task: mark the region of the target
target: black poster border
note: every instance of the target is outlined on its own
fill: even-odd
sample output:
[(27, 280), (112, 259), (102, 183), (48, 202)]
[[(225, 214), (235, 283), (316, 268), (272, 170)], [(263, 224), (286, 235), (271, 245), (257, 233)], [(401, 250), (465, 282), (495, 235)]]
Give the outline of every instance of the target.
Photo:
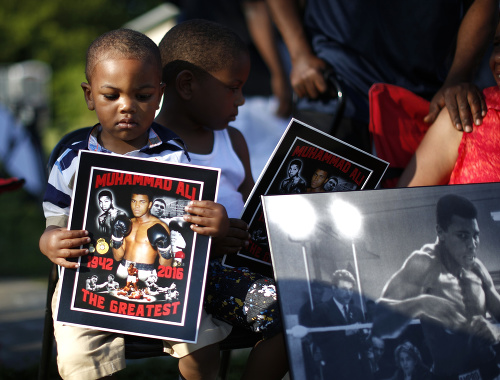
[[(401, 310), (401, 314), (379, 305), (391, 280), (406, 264), (412, 255), (424, 253), (434, 258), (440, 256), (433, 253), (437, 244), (436, 209), (439, 200), (446, 195), (455, 195), (467, 198), (476, 208), (477, 213), (475, 217), (480, 239), (475, 253), (476, 269), (482, 267), (483, 288), (495, 289), (495, 295), (500, 287), (500, 259), (498, 255), (500, 244), (500, 183), (479, 183), (454, 185), (402, 188), (336, 193), (283, 195), (262, 197), (272, 256), (291, 374), (292, 379), (313, 380), (323, 375), (327, 378), (333, 376), (328, 368), (342, 360), (341, 367), (334, 372), (335, 378), (359, 380), (372, 378), (370, 358), (371, 337), (378, 331), (385, 347), (378, 363), (377, 378), (394, 378), (399, 366), (394, 359), (397, 347), (409, 343), (427, 369), (432, 368), (436, 360), (440, 361), (436, 368), (460, 367), (457, 363), (465, 364), (461, 374), (451, 372), (458, 378), (477, 378), (480, 370), (466, 367), (485, 352), (495, 353), (494, 364), (498, 362), (498, 341), (481, 338), (473, 329), (473, 319), (468, 319), (459, 335), (449, 321), (435, 321), (432, 327), (426, 317), (409, 318), (411, 306)], [(324, 308), (334, 303), (333, 273), (339, 271), (350, 272), (355, 282), (349, 306), (352, 313), (350, 322), (339, 316), (337, 307)], [(499, 331), (498, 316), (494, 314), (499, 296), (493, 304), (484, 303), (484, 315), (477, 311), (487, 321), (492, 331)], [(357, 234), (352, 235), (343, 230), (346, 212), (360, 220)], [(440, 297), (453, 300), (453, 315), (460, 313), (461, 293), (442, 292)], [(278, 210), (295, 210), (300, 209), (314, 218), (304, 219), (279, 214)], [(442, 269), (434, 272), (443, 279), (438, 288), (457, 280)], [(343, 204), (338, 220), (325, 205)], [(313, 228), (301, 237), (296, 233), (313, 219), (313, 224), (322, 228)], [(477, 298), (468, 299), (467, 303), (477, 305), (484, 301), (484, 294), (474, 293)], [(321, 354), (311, 355), (313, 346), (319, 347)], [(405, 315), (405, 324), (398, 325), (395, 321)], [(453, 377), (435, 374), (433, 378), (449, 378)], [(446, 356), (432, 355), (446, 350)], [(358, 369), (369, 372), (352, 375)], [(449, 356), (449, 352), (458, 352), (456, 357)], [(418, 266), (406, 266), (412, 270), (417, 270)], [(463, 341), (476, 343), (468, 345)]]
[[(308, 163), (315, 161), (322, 164), (334, 166), (333, 159), (329, 155), (337, 157), (341, 160), (336, 161), (338, 166), (344, 165), (342, 170), (337, 170), (337, 177), (344, 181), (346, 186), (352, 185), (356, 190), (375, 189), (379, 184), (388, 167), (389, 163), (300, 121), (292, 118), (256, 183), (245, 205), (241, 218), (249, 224), (249, 231), (252, 236), (249, 247), (233, 255), (226, 255), (223, 259), (223, 265), (230, 267), (238, 267), (245, 266), (256, 272), (272, 277), (273, 273), (266, 233), (264, 217), (261, 200), (261, 196), (267, 195), (290, 194), (285, 192), (279, 192), (278, 188), (289, 163), (298, 156), (304, 163), (302, 170), (306, 168)], [(353, 175), (353, 171), (359, 169), (358, 183), (348, 176)], [(300, 142), (305, 148), (299, 154), (294, 149)], [(348, 166), (350, 174), (342, 176), (340, 172)], [(261, 238), (265, 244), (258, 243)], [(342, 191), (338, 185), (336, 191)], [(320, 158), (312, 158), (313, 154)], [(263, 234), (256, 234), (260, 230)]]
[[(172, 204), (185, 206), (190, 200), (216, 200), (220, 175), (220, 170), (193, 165), (156, 161), (148, 159), (111, 155), (97, 152), (80, 151), (80, 162), (75, 178), (74, 189), (71, 207), (69, 229), (87, 229), (92, 240), (88, 247), (91, 251), (90, 257), (99, 257), (95, 268), (91, 268), (91, 258), (77, 258), (81, 266), (76, 270), (62, 268), (56, 320), (67, 324), (126, 334), (194, 343), (196, 342), (202, 311), (205, 282), (211, 238), (194, 233), (186, 224), (181, 235), (185, 238), (185, 260), (180, 259), (170, 267), (162, 267), (156, 262), (158, 285), (176, 284), (175, 290), (180, 290), (180, 296), (174, 303), (167, 298), (172, 295), (170, 290), (158, 293), (158, 297), (147, 295), (141, 300), (125, 300), (114, 291), (104, 292), (85, 292), (82, 286), (83, 276), (89, 278), (93, 274), (104, 276), (104, 257), (112, 255), (111, 236), (102, 239), (102, 232), (97, 226), (97, 220), (92, 224), (91, 208), (96, 209), (97, 190), (91, 187), (97, 184), (96, 178), (101, 171), (111, 173), (127, 173), (139, 179), (144, 178), (143, 186), (147, 187), (157, 196), (168, 196)], [(102, 181), (103, 188), (111, 188), (116, 198), (125, 196), (119, 185)], [(128, 206), (130, 206), (130, 189), (138, 184), (127, 183), (122, 190), (127, 190)], [(77, 300), (77, 294), (86, 294), (89, 306), (82, 307), (82, 298)], [(181, 316), (174, 317), (174, 310), (181, 310)], [(179, 217), (184, 212), (173, 208)], [(173, 183), (173, 188), (168, 188), (167, 183)], [(186, 262), (186, 268), (180, 266), (182, 262)], [(95, 293), (95, 298), (90, 298), (90, 293)], [(115, 261), (112, 269), (120, 264)], [(99, 252), (99, 247), (107, 248)], [(161, 302), (159, 297), (166, 297)], [(155, 179), (149, 182), (146, 178)], [(125, 312), (124, 303), (128, 308)]]

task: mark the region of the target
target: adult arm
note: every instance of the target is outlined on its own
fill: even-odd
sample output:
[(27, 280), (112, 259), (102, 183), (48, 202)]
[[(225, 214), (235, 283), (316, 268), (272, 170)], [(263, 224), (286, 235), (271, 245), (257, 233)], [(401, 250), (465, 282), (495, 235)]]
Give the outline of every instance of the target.
[(456, 161), (458, 157), (458, 150), (463, 132), (458, 131), (452, 127), (452, 123), (449, 115), (446, 110), (442, 110), (433, 125), (431, 125), (408, 164), (398, 182), (398, 187), (429, 186), (447, 184), (451, 175)]
[(447, 108), (454, 126), (461, 131), (471, 132), (474, 124), (479, 126), (487, 111), (486, 105), (481, 92), (473, 83), (474, 74), (492, 38), (498, 22), (498, 14), (499, 6), (497, 0), (474, 0), (468, 9), (461, 23), (458, 33), (455, 54), (451, 67), (443, 85), (430, 102), (429, 114), (423, 119), (429, 123), (433, 122), (442, 108)]
[(292, 66), (290, 77), (290, 81), (294, 90), (299, 97), (305, 97), (316, 98), (328, 89), (324, 79), (322, 72), (326, 67), (326, 63), (314, 54), (307, 37), (302, 22), (302, 17), (298, 2), (293, 0), (266, 0), (275, 24), (280, 32), (287, 47), (290, 55)]
[(292, 93), (288, 78), (281, 58), (277, 44), (277, 40), (266, 2), (262, 0), (253, 1), (243, 1), (243, 9), (250, 34), (254, 43), (270, 72), (271, 76), (271, 86), (273, 93), (279, 102), (276, 114), (281, 117), (288, 117), (292, 111)]

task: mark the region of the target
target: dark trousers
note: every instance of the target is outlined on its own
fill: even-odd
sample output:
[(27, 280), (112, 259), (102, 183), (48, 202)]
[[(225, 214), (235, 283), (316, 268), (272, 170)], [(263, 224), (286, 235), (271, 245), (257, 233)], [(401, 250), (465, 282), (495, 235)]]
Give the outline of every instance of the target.
[(322, 113), (310, 110), (297, 109), (294, 113), (293, 117), (336, 138), (356, 147), (368, 153), (372, 153), (371, 140), (370, 138), (368, 124), (355, 119), (345, 118), (339, 116), (337, 121), (337, 116), (334, 112), (333, 114)]

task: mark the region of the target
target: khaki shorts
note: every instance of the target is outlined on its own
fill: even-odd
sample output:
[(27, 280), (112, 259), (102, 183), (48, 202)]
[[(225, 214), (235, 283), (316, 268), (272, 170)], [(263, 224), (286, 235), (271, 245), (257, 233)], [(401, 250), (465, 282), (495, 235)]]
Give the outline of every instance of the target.
[[(54, 333), (57, 345), (57, 362), (60, 375), (64, 379), (90, 380), (108, 376), (126, 367), (124, 339), (122, 334), (115, 333), (68, 325), (54, 321)], [(229, 335), (232, 326), (222, 321), (214, 319), (203, 310), (198, 335), (197, 343), (191, 343), (168, 341), (164, 341), (164, 351), (175, 358), (181, 358), (203, 347), (219, 342)], [(52, 308), (54, 315), (57, 304), (57, 299), (59, 291), (59, 286), (57, 286), (52, 301)]]

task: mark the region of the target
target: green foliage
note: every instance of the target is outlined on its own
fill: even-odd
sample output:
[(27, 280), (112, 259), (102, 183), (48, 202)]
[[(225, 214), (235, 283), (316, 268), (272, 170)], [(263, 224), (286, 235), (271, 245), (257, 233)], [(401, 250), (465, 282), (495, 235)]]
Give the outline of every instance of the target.
[[(89, 45), (99, 34), (119, 27), (163, 2), (159, 0), (120, 0), (114, 1), (92, 0), (81, 1), (49, 0), (42, 1), (28, 0), (3, 0), (0, 12), (0, 38), (2, 42), (0, 52), (0, 64), (9, 64), (29, 60), (39, 60), (49, 64), (53, 71), (51, 87), (51, 122), (43, 134), (43, 146), (48, 153), (64, 133), (75, 128), (94, 124), (96, 120), (94, 113), (87, 110), (80, 83), (85, 81), (84, 71), (86, 50)], [(0, 194), (0, 199), (4, 205), (0, 218), (0, 252), (4, 260), (0, 275), (5, 276), (47, 276), (51, 264), (38, 250), (38, 240), (45, 227), (40, 200), (31, 199), (23, 190)]]
[(85, 65), (83, 61), (82, 62), (62, 69), (54, 76), (52, 87), (53, 99), (53, 121), (52, 128), (56, 135), (56, 140), (47, 141), (49, 136), (45, 136), (46, 147), (50, 150), (55, 145), (62, 135), (71, 130), (86, 126), (94, 125), (97, 121), (95, 113), (88, 110), (84, 98), (81, 83), (85, 81), (84, 69)]
[(50, 64), (54, 71), (72, 64), (83, 62), (85, 56), (86, 48), (94, 38), (106, 31), (120, 27), (125, 23), (163, 2), (159, 0), (128, 0), (114, 1), (92, 0), (81, 1), (47, 0), (42, 2), (33, 0), (7, 0), (2, 2), (2, 12), (4, 16), (0, 20), (0, 34), (5, 38), (0, 53), (0, 62), (15, 62), (33, 59), (40, 60)]
[[(0, 64), (8, 64), (30, 60), (38, 60), (49, 64), (53, 71), (51, 98), (51, 121), (46, 135), (51, 136), (54, 132), (59, 136), (70, 130), (95, 123), (95, 118), (86, 108), (79, 83), (85, 80), (83, 73), (87, 46), (98, 36), (107, 31), (121, 27), (126, 23), (164, 2), (160, 0), (118, 0), (114, 1), (94, 0), (79, 1), (53, 0), (38, 1), (32, 0), (3, 0), (0, 12), (0, 36), (2, 42), (0, 52)], [(43, 147), (53, 146), (53, 141), (44, 141)]]

